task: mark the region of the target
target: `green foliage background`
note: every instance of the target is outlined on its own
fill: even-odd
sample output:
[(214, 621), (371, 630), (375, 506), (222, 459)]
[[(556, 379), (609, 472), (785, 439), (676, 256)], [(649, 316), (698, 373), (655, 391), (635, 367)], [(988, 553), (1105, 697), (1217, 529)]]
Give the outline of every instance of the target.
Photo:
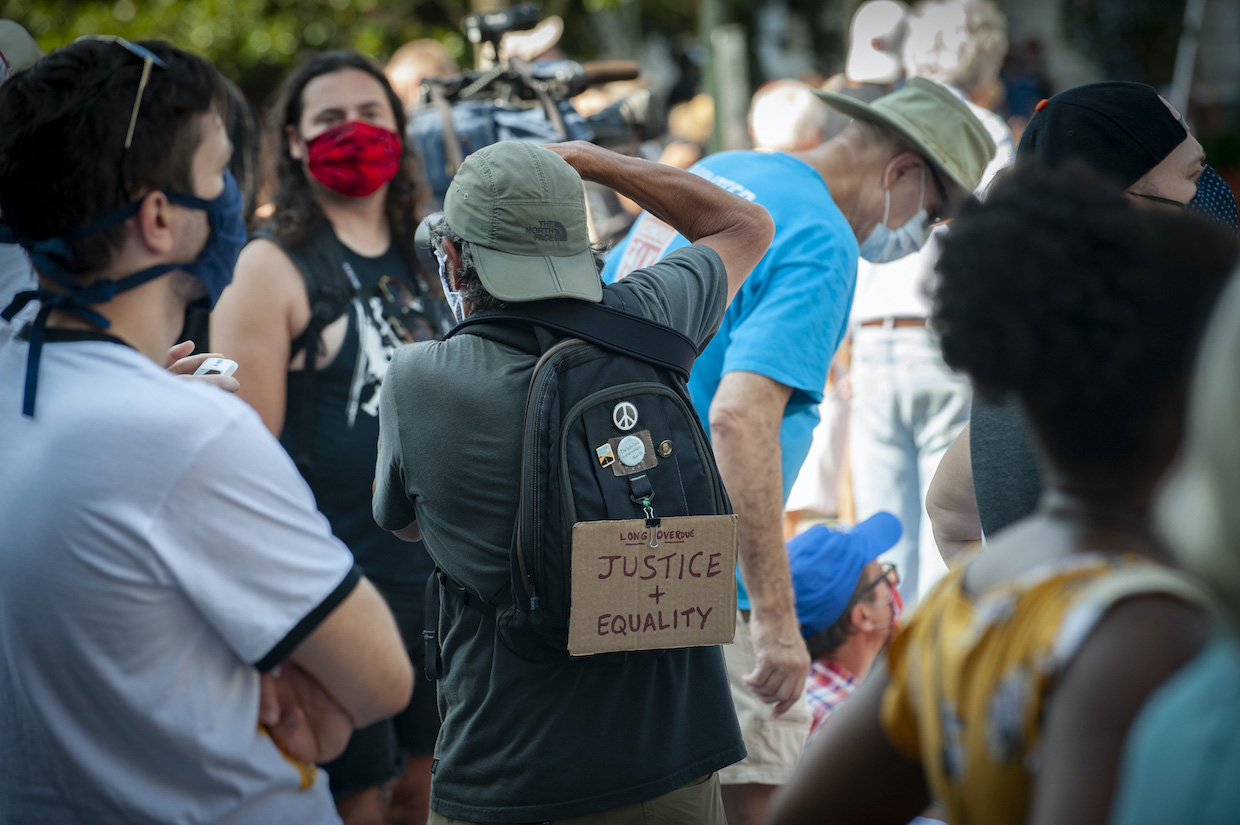
[(469, 9), (463, 0), (438, 0), (429, 3), (412, 0), (318, 0), (110, 0), (7, 0), (4, 15), (23, 24), (46, 52), (85, 34), (118, 34), (131, 39), (163, 39), (204, 55), (244, 89), (252, 99), (263, 100), (304, 49), (353, 48), (382, 60), (403, 42), (419, 37), (438, 37), (459, 57), (465, 57), (468, 45), (456, 26)]
[[(424, 36), (440, 39), (463, 67), (472, 65), (472, 48), (461, 32), (461, 21), (467, 13), (516, 5), (517, 0), (271, 0), (5, 0), (1, 14), (24, 25), (46, 52), (85, 34), (118, 34), (133, 40), (163, 39), (206, 56), (260, 105), (304, 50), (352, 48), (383, 61), (402, 43)], [(635, 57), (645, 33), (659, 32), (670, 36), (685, 53), (696, 43), (701, 3), (712, 0), (540, 0), (542, 15), (558, 14), (566, 21), (561, 47), (572, 59)], [(788, 0), (790, 10), (801, 13), (816, 30), (814, 42), (820, 46), (825, 71), (842, 49), (841, 32), (820, 30), (822, 0)], [(722, 22), (738, 22), (754, 32), (754, 16), (761, 3), (744, 0), (716, 0)]]

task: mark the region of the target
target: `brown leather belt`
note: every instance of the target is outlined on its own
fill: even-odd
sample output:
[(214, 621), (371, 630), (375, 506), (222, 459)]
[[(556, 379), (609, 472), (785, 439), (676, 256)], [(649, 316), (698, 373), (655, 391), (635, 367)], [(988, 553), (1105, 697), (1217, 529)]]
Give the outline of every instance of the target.
[(886, 318), (871, 319), (860, 322), (859, 326), (864, 327), (890, 327), (899, 328), (926, 327), (928, 322), (926, 318), (912, 317), (890, 317)]

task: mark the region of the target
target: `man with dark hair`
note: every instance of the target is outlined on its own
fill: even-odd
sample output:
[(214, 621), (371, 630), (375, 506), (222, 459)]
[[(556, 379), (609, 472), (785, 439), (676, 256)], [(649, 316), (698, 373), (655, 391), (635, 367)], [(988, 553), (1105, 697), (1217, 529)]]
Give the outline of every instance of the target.
[[(427, 196), (418, 159), (405, 135), (405, 111), (384, 75), (372, 61), (357, 52), (339, 51), (317, 54), (289, 74), (270, 114), (277, 154), (273, 177), (273, 215), (239, 257), (235, 282), (211, 317), (212, 344), (240, 361), (241, 397), (252, 405), (296, 461), (331, 526), (393, 609), (412, 660), (421, 657), (424, 584), (433, 566), (420, 544), (410, 547), (375, 525), (369, 507), (378, 431), (378, 392), (393, 352), (402, 344), (439, 337), (450, 328), (450, 317), (438, 289), (417, 266), (410, 245)], [(433, 682), (419, 681), (409, 706), (394, 718), (357, 731), (342, 757), (325, 767), (344, 822), (366, 823), (386, 818), (401, 825), (421, 825), (426, 818), (431, 756), (439, 726)]]
[(876, 561), (879, 555), (890, 549), (900, 538), (902, 530), (899, 520), (890, 513), (881, 512), (846, 530), (818, 524), (795, 536), (787, 546), (795, 586), (798, 618), (811, 659), (811, 670), (806, 682), (806, 693), (813, 718), (809, 739), (813, 738), (832, 713), (855, 691), (893, 635), (902, 608), (895, 565)]
[[(496, 612), (445, 594), (438, 614), (444, 668), (438, 691), (442, 722), (432, 783), (431, 822), (690, 822), (723, 825), (717, 770), (744, 757), (719, 646), (679, 648), (618, 663), (538, 662), (523, 658), (501, 641)], [(450, 297), (461, 318), (490, 306), (564, 299), (593, 303), (624, 295), (627, 309), (684, 333), (699, 352), (717, 329), (725, 307), (768, 245), (774, 229), (766, 210), (686, 172), (575, 142), (541, 148), (522, 141), (488, 145), (465, 160), (446, 195), (442, 227), (433, 244)], [(393, 360), (382, 393), (374, 514), (380, 525), (409, 540), (424, 534), (427, 550), (447, 575), (471, 594), (507, 593), (510, 585), (510, 548), (520, 500), (524, 411), (532, 373), (539, 358), (533, 330), (516, 329), (520, 347), (469, 334), (403, 347)], [(599, 182), (634, 200), (697, 243), (631, 276), (624, 287), (603, 287), (589, 242), (582, 179)]]
[(0, 808), (6, 820), (33, 822), (154, 823), (338, 822), (324, 781), (307, 762), (338, 754), (353, 727), (390, 715), (407, 702), (413, 675), (390, 613), (330, 530), (292, 464), (249, 407), (216, 388), (178, 379), (160, 368), (192, 302), (211, 306), (229, 282), (245, 234), (239, 188), (227, 168), (231, 152), (221, 116), (225, 98), (218, 74), (206, 61), (163, 43), (134, 44), (117, 38), (89, 38), (56, 51), (0, 87), (0, 237), (29, 251), (40, 279), (38, 289), (18, 295), (6, 316), (33, 300), (41, 305), (34, 321), (0, 348), (0, 519), (0, 659)]
[[(735, 642), (725, 648), (731, 686), (749, 756), (723, 773), (724, 797), (731, 825), (762, 824), (771, 794), (792, 775), (812, 720), (802, 696), (810, 661), (799, 634), (782, 530), (783, 506), (810, 447), (831, 360), (843, 337), (856, 282), (858, 256), (872, 261), (892, 261), (921, 248), (933, 226), (948, 218), (955, 203), (970, 197), (995, 146), (966, 103), (940, 84), (918, 77), (901, 89), (867, 104), (841, 94), (815, 92), (831, 107), (855, 118), (839, 135), (804, 152), (725, 152), (705, 158), (691, 170), (720, 187), (769, 208), (778, 230), (770, 249), (725, 314), (720, 330), (694, 366), (689, 383), (693, 403), (706, 428), (739, 521), (738, 629)], [(612, 282), (686, 244), (688, 240), (653, 216), (643, 215), (609, 257), (604, 278)]]

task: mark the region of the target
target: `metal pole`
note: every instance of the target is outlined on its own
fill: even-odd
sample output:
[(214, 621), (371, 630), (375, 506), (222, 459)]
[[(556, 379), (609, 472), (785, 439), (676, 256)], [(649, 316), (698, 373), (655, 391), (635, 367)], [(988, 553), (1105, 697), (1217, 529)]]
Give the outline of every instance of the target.
[(1188, 108), (1200, 37), (1207, 0), (1187, 0), (1182, 31), (1178, 45), (1170, 95), (1171, 105), (1186, 118)]
[(708, 153), (719, 151), (721, 145), (721, 115), (718, 97), (719, 86), (716, 72), (717, 62), (713, 33), (720, 23), (721, 17), (721, 0), (701, 0), (699, 7), (699, 41), (707, 51), (707, 58), (703, 71), (703, 89), (714, 102), (714, 123), (707, 149)]

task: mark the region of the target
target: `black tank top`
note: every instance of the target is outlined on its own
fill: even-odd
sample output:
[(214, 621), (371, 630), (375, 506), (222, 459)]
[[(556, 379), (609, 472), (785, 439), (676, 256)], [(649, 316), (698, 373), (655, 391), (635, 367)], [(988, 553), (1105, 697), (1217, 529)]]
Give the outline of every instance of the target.
[[(364, 257), (339, 242), (332, 233), (332, 241), (339, 246), (343, 268), (356, 293), (343, 308), (348, 327), (339, 351), (331, 362), (318, 368), (313, 433), (309, 446), (311, 461), (306, 477), (320, 509), (328, 519), (335, 535), (348, 546), (365, 573), (384, 592), (401, 625), (422, 622), (418, 612), (427, 579), (434, 566), (421, 543), (404, 542), (374, 523), (371, 507), (372, 487), (377, 455), (379, 389), (395, 348), (405, 343), (443, 337), (450, 315), (444, 301), (428, 297), (412, 281), (412, 275), (395, 247), (375, 258)], [(280, 441), (291, 453), (303, 402), (302, 370), (288, 373), (285, 425)]]

